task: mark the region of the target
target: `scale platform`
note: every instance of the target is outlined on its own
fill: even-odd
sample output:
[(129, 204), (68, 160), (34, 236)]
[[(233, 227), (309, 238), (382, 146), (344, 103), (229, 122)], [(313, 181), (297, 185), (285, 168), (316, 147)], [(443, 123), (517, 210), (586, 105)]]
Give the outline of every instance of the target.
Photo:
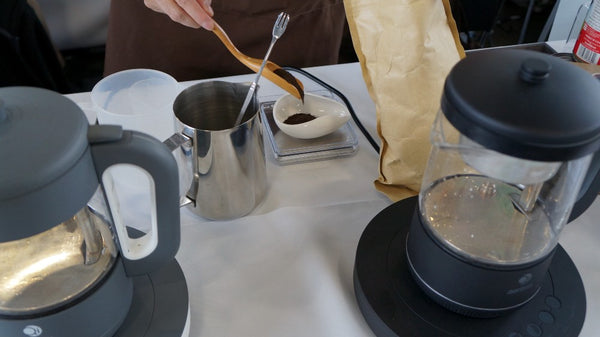
[(550, 336), (575, 337), (579, 335), (585, 318), (586, 306), (585, 292), (581, 278), (574, 264), (562, 247), (558, 247), (538, 295), (524, 306), (508, 314), (493, 318), (473, 318), (457, 314), (440, 306), (427, 297), (412, 278), (406, 257), (406, 241), (409, 227), (417, 202), (417, 196), (393, 204), (382, 211), (368, 224), (359, 241), (355, 260), (354, 281), (355, 294), (361, 311), (370, 327), (377, 336), (404, 337), (532, 337)]

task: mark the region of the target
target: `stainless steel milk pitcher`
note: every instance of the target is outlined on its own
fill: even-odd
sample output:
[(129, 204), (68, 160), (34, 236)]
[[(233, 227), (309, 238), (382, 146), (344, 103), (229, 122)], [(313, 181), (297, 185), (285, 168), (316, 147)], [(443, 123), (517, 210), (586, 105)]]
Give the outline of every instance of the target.
[(262, 200), (266, 189), (266, 162), (263, 142), (261, 121), (258, 116), (258, 104), (255, 95), (240, 125), (234, 125), (241, 106), (249, 88), (248, 84), (217, 81), (210, 81), (194, 85), (181, 92), (175, 100), (173, 108), (177, 123), (177, 133), (165, 142), (170, 148), (177, 150), (175, 154), (180, 164), (186, 165), (193, 174), (191, 185), (186, 195), (194, 212), (203, 217), (214, 220), (223, 220), (236, 218), (247, 214)]

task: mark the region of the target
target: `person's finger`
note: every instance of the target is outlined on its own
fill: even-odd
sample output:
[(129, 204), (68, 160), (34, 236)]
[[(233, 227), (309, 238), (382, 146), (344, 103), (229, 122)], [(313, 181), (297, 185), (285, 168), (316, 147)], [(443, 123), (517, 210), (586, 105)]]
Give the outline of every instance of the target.
[(202, 2), (202, 6), (211, 17), (214, 16), (214, 12), (211, 6), (212, 2), (211, 0), (205, 0)]
[[(178, 5), (197, 23), (204, 28), (211, 31), (214, 27), (214, 22), (208, 12), (203, 8), (201, 4), (205, 4), (204, 0), (175, 0)], [(212, 8), (209, 10), (212, 11)], [(207, 7), (210, 8), (210, 6)]]
[(160, 13), (166, 14), (172, 20), (186, 26), (193, 28), (199, 28), (200, 24), (195, 21), (189, 14), (173, 0), (144, 0), (144, 4), (150, 9)]

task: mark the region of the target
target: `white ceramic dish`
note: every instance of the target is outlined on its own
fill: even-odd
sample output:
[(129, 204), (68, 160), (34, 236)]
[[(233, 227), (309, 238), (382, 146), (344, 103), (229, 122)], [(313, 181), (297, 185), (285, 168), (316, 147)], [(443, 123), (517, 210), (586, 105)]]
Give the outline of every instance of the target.
[[(350, 118), (350, 114), (346, 106), (335, 100), (315, 94), (305, 93), (304, 104), (299, 100), (289, 94), (280, 97), (275, 103), (273, 110), (274, 121), (281, 131), (292, 137), (304, 139), (310, 139), (324, 136), (333, 132), (345, 124)], [(305, 113), (313, 115), (315, 119), (299, 124), (289, 124), (283, 123), (287, 118), (298, 113)]]

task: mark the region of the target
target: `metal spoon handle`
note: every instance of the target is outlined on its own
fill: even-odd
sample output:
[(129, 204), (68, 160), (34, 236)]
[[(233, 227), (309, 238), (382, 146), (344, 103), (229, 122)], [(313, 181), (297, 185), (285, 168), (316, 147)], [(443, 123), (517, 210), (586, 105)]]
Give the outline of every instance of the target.
[(272, 39), (266, 54), (257, 73), (257, 75), (255, 79), (252, 83), (242, 106), (239, 113), (234, 126), (236, 126), (240, 124), (253, 96), (262, 73), (263, 69), (264, 69), (271, 52), (277, 40), (281, 37), (285, 30), (289, 21), (289, 14), (283, 12), (279, 14), (279, 15), (274, 25), (272, 33)]
[[(253, 81), (255, 82), (252, 82), (246, 97), (235, 122), (234, 126), (236, 126), (240, 124), (243, 117), (253, 97), (255, 90), (257, 86), (257, 80)], [(260, 77), (260, 73), (259, 71), (259, 75)]]

